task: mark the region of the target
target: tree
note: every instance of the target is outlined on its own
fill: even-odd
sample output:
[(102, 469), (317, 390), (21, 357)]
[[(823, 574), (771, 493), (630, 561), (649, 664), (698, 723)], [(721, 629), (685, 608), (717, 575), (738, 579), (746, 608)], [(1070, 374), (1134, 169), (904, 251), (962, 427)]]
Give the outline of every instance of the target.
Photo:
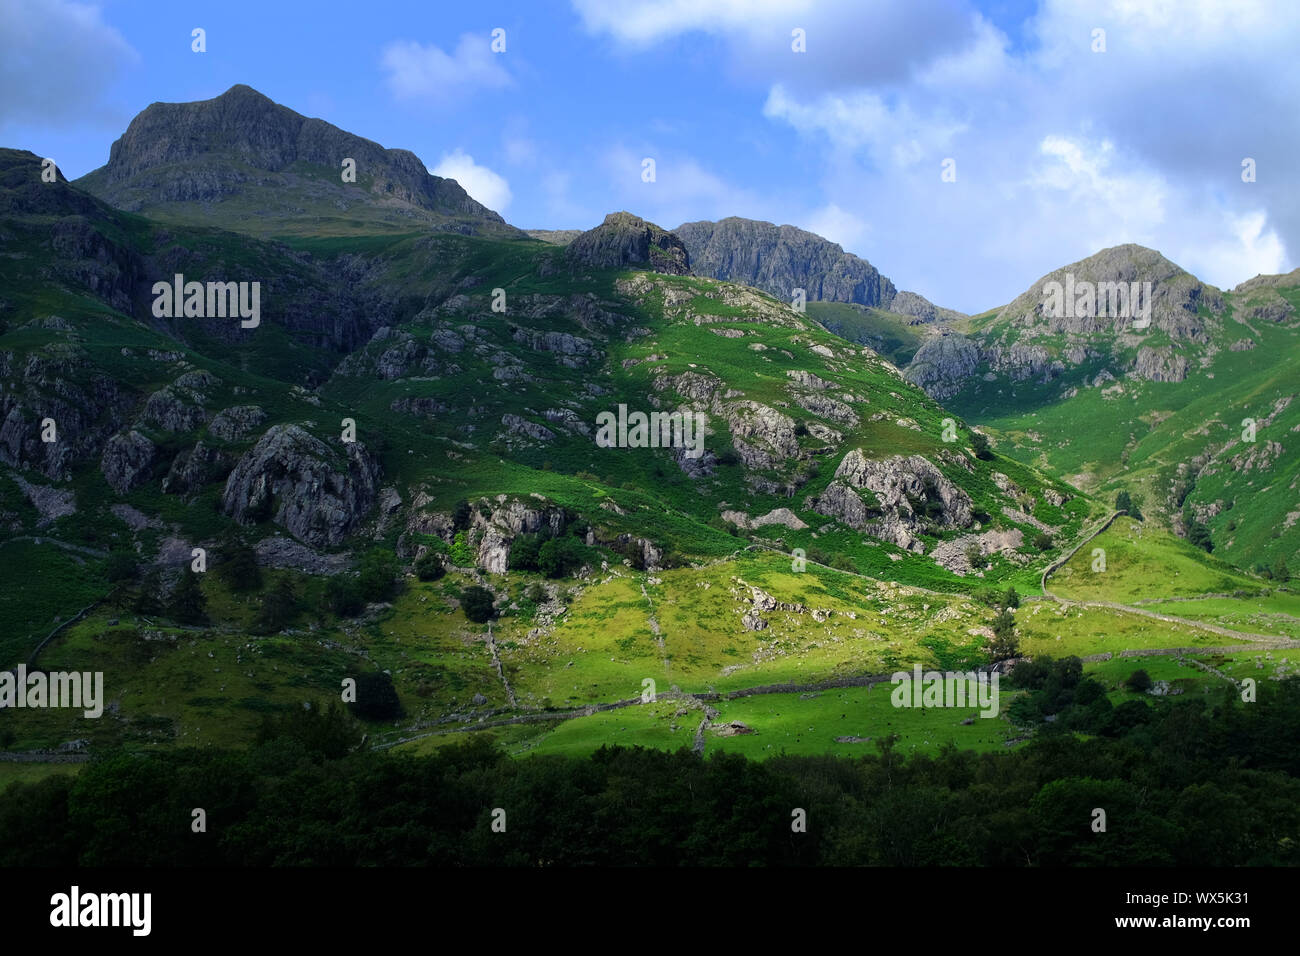
[(404, 710), (390, 675), (382, 671), (360, 673), (355, 676), (356, 684), (356, 701), (350, 705), (357, 716), (372, 720), (394, 720), (404, 716)]
[(977, 458), (981, 460), (991, 460), (993, 457), (989, 442), (986, 436), (980, 432), (971, 429), (970, 435), (972, 448), (975, 452)]
[(220, 566), (220, 573), (231, 589), (239, 592), (252, 590), (261, 586), (261, 573), (257, 561), (256, 551), (245, 545), (234, 545), (229, 552), (229, 559)]
[(467, 618), (476, 623), (485, 623), (495, 615), (494, 596), (492, 592), (478, 585), (474, 585), (465, 589), (461, 597), (461, 605)]
[(567, 576), (570, 571), (576, 569), (582, 563), (582, 547), (576, 539), (568, 537), (546, 540), (538, 550), (537, 561), (537, 569), (549, 578), (559, 578)]
[(169, 597), (167, 612), (172, 619), (182, 624), (200, 624), (206, 620), (206, 598), (202, 591), (198, 574), (186, 567), (174, 586)]
[(982, 569), (986, 563), (983, 551), (979, 544), (975, 542), (971, 542), (965, 549), (965, 556), (972, 569)]
[(1003, 597), (1003, 604), (1004, 608), (1020, 608), (1020, 596), (1014, 586), (1009, 586), (1006, 591)]
[(159, 570), (155, 568), (147, 572), (141, 583), (134, 604), (133, 609), (136, 614), (146, 617), (151, 617), (162, 613), (163, 609), (161, 576)]
[(400, 570), (400, 564), (394, 553), (380, 548), (376, 548), (367, 552), (362, 558), (359, 566), (358, 583), (361, 595), (366, 601), (382, 601), (391, 597), (396, 589), (397, 577)]
[(1147, 672), (1143, 669), (1139, 669), (1132, 672), (1125, 682), (1125, 686), (1134, 691), (1139, 692), (1145, 692), (1153, 685), (1153, 681)]
[(1046, 532), (1039, 532), (1034, 539), (1034, 546), (1040, 551), (1046, 551), (1052, 548), (1054, 540), (1051, 534)]
[(433, 581), (442, 578), (446, 573), (442, 558), (439, 554), (430, 549), (425, 551), (417, 560), (414, 567), (418, 579), (422, 581)]
[(123, 551), (115, 551), (108, 556), (105, 572), (108, 582), (113, 583), (135, 579), (138, 573), (138, 564), (134, 555)]
[(989, 646), (990, 654), (994, 662), (1019, 657), (1018, 639), (1015, 633), (1015, 625), (1014, 618), (1009, 609), (1004, 607), (993, 621), (992, 628), (995, 637)]
[(326, 605), (331, 612), (340, 616), (353, 617), (362, 611), (365, 603), (357, 583), (353, 578), (339, 576), (332, 578), (326, 583), (324, 596)]
[(1130, 493), (1126, 490), (1122, 490), (1117, 493), (1115, 504), (1115, 510), (1130, 513), (1133, 507)]
[(1287, 564), (1284, 558), (1279, 557), (1274, 563), (1271, 569), (1271, 574), (1273, 579), (1284, 582), (1290, 579), (1291, 573)]
[(1212, 552), (1215, 547), (1208, 527), (1203, 523), (1193, 518), (1187, 518), (1187, 538), (1190, 543), (1208, 552)]
[(469, 527), (471, 518), (471, 508), (467, 500), (461, 500), (455, 506), (452, 513), (453, 530), (464, 530)]
[(262, 634), (275, 633), (284, 629), (296, 615), (298, 608), (298, 600), (292, 582), (287, 576), (279, 580), (271, 591), (265, 595), (258, 615), (254, 622), (254, 632)]

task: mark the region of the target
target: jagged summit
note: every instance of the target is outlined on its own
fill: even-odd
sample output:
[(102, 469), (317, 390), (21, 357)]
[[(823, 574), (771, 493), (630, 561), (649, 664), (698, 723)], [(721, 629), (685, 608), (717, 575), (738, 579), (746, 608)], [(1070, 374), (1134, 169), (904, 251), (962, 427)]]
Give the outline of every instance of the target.
[(602, 224), (579, 235), (566, 248), (566, 254), (572, 262), (595, 268), (642, 267), (661, 273), (684, 275), (691, 274), (689, 251), (678, 236), (625, 210), (608, 214)]
[[(307, 118), (241, 83), (213, 99), (187, 103), (154, 103), (138, 114), (111, 148), (108, 164), (76, 181), (78, 186), (119, 208), (169, 220), (214, 225), (257, 234), (333, 231), (411, 231), (426, 228), (477, 234), (523, 235), (473, 199), (453, 180), (430, 175), (421, 160), (408, 150), (389, 149), (318, 119)], [(355, 182), (343, 181), (343, 162), (355, 160)]]

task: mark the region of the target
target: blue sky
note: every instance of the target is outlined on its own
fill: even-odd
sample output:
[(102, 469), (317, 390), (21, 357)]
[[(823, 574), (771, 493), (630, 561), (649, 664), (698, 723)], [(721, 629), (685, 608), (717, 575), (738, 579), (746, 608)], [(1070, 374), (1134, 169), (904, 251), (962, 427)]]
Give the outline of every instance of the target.
[[(1290, 271), (1300, 240), (1300, 199), (1294, 181), (1300, 130), (1293, 113), (1300, 98), (1300, 4), (1289, 2), (950, 0), (536, 0), (532, 2), (152, 2), (148, 0), (0, 0), (0, 143), (53, 157), (71, 179), (99, 166), (132, 117), (151, 102), (205, 99), (245, 82), (278, 102), (389, 146), (411, 149), (436, 173), (454, 176), (476, 197), (524, 228), (585, 228), (623, 207), (672, 229), (683, 221), (740, 215), (810, 228), (868, 259), (896, 283), (949, 307), (976, 312), (1008, 301), (1052, 269), (1124, 241), (1152, 246), (1207, 281), (1228, 288), (1258, 273)], [(190, 50), (194, 27), (206, 30), (206, 53)], [(494, 28), (505, 29), (505, 53), (490, 51)], [(1256, 160), (1256, 182), (1242, 182), (1241, 162)], [(642, 181), (642, 160), (655, 159), (656, 181)], [(791, 49), (794, 29), (805, 31), (806, 53)], [(944, 160), (954, 160), (955, 182), (941, 181)], [(1096, 29), (1105, 30), (1105, 52), (1094, 50)]]

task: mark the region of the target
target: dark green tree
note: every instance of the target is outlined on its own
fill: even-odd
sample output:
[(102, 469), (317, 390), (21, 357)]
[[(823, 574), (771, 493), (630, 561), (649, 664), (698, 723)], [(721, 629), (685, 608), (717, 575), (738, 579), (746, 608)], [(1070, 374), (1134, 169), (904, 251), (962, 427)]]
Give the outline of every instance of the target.
[(200, 624), (206, 620), (206, 598), (202, 591), (199, 575), (187, 567), (182, 573), (170, 593), (166, 613), (174, 620), (183, 624)]
[(993, 456), (988, 439), (985, 435), (972, 429), (970, 433), (971, 439), (971, 444), (977, 458), (981, 460), (991, 460)]
[(138, 574), (138, 562), (133, 554), (123, 551), (115, 551), (110, 554), (106, 564), (105, 572), (107, 580), (111, 583), (134, 580)]
[(262, 582), (261, 574), (255, 550), (245, 545), (234, 544), (228, 552), (228, 560), (218, 567), (223, 579), (231, 589), (238, 592), (250, 591), (260, 587)]
[(467, 618), (475, 623), (485, 623), (495, 615), (494, 598), (492, 592), (478, 585), (472, 585), (463, 592), (461, 599), (462, 608)]
[(1009, 609), (1004, 607), (995, 618), (992, 624), (994, 637), (989, 646), (990, 654), (994, 662), (1019, 657), (1019, 650), (1018, 639), (1016, 635), (1014, 618)]
[(375, 671), (356, 674), (356, 701), (350, 705), (354, 713), (361, 718), (371, 720), (393, 720), (401, 718), (405, 713), (391, 676), (383, 671)]
[(375, 548), (367, 552), (362, 558), (359, 565), (358, 584), (362, 597), (368, 601), (383, 601), (392, 597), (397, 589), (397, 577), (400, 571), (400, 563), (394, 553), (380, 548)]
[(441, 555), (429, 548), (415, 562), (414, 569), (419, 580), (424, 581), (433, 581), (442, 578), (446, 573), (444, 564)]
[(273, 588), (264, 596), (260, 610), (254, 622), (254, 632), (261, 634), (269, 634), (278, 632), (289, 626), (299, 609), (299, 604), (292, 581), (287, 577), (283, 577), (278, 580)]
[(1131, 690), (1138, 692), (1145, 692), (1152, 686), (1153, 682), (1148, 673), (1143, 669), (1137, 669), (1131, 673), (1125, 682), (1125, 686)]
[(1003, 596), (1003, 607), (1015, 609), (1020, 607), (1021, 599), (1019, 594), (1014, 586), (1009, 586)]

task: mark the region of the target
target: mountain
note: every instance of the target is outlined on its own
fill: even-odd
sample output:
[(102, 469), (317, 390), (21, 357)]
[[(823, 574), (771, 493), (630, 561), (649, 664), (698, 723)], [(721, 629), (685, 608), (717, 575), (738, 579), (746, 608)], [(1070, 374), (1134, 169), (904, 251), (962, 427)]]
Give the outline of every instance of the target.
[[(299, 234), (364, 234), (437, 229), (468, 234), (521, 236), (502, 217), (473, 200), (456, 181), (431, 175), (413, 152), (386, 148), (318, 119), (304, 117), (244, 85), (237, 85), (214, 99), (189, 103), (153, 103), (134, 118), (123, 136), (112, 144), (108, 164), (77, 180), (78, 187), (119, 209), (144, 214), (161, 221), (218, 227), (261, 236)], [(355, 182), (344, 182), (345, 160), (355, 162)]]
[(608, 214), (602, 224), (575, 237), (565, 247), (567, 257), (576, 264), (599, 269), (646, 266), (654, 271), (685, 276), (691, 272), (688, 252), (681, 239), (674, 234), (625, 211)]
[(686, 244), (695, 273), (758, 288), (781, 300), (790, 301), (796, 288), (804, 288), (807, 301), (849, 303), (899, 314), (904, 325), (963, 319), (963, 314), (938, 308), (916, 293), (899, 291), (867, 261), (845, 252), (838, 244), (793, 226), (732, 217), (715, 222), (703, 221), (684, 223), (672, 231)]
[[(1294, 401), (1300, 392), (1296, 358), (1300, 353), (1300, 273), (1256, 277), (1228, 293), (1204, 283), (1152, 249), (1126, 245), (1110, 248), (1045, 275), (1008, 305), (949, 327), (935, 327), (905, 369), (906, 377), (965, 417), (993, 430), (1002, 452), (1039, 466), (1105, 498), (1129, 490), (1146, 513), (1186, 535), (1191, 521), (1206, 524), (1215, 553), (1248, 568), (1292, 557), (1300, 550), (1297, 497), (1300, 486), (1300, 407)], [(1120, 286), (1130, 294), (1126, 309)]]

